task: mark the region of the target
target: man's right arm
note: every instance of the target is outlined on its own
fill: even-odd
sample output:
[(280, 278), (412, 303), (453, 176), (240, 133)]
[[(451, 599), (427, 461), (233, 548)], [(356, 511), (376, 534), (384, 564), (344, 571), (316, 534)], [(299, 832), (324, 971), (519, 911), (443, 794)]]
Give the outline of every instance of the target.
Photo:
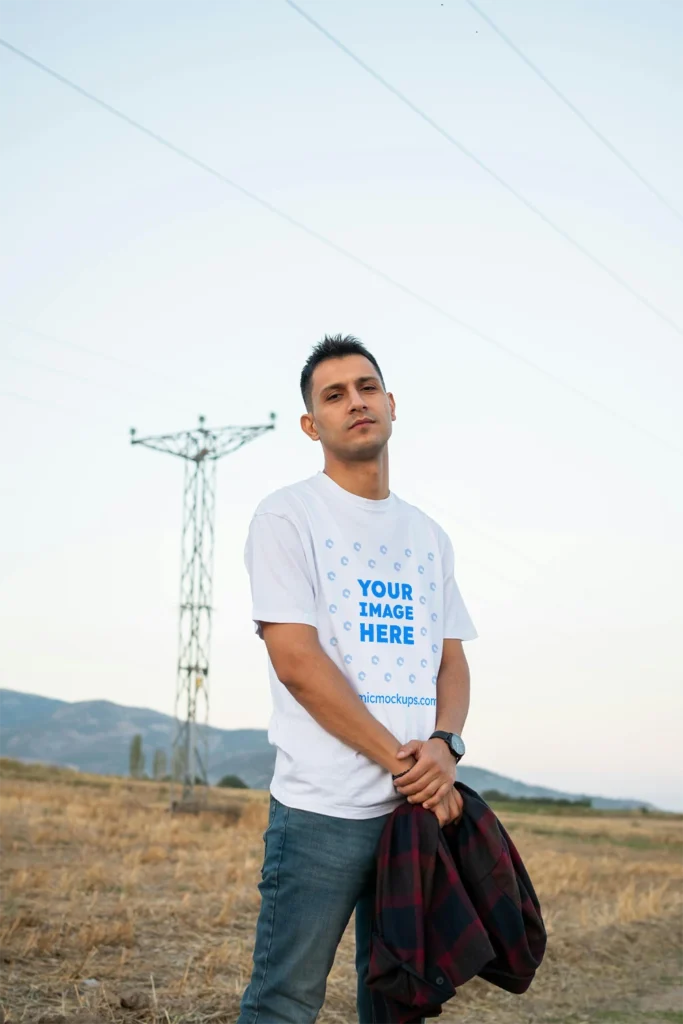
[(343, 743), (377, 763), (393, 774), (404, 772), (414, 763), (397, 759), (400, 743), (369, 711), (342, 672), (322, 649), (318, 639), (318, 632), (314, 627), (297, 623), (275, 623), (261, 622), (261, 629), (276, 675), (281, 682), (321, 727)]

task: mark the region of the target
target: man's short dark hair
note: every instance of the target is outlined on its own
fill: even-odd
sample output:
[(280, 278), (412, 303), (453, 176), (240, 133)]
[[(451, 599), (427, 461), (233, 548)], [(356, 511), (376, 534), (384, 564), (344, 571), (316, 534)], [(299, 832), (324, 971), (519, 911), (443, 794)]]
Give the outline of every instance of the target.
[(300, 381), (301, 392), (306, 408), (310, 411), (312, 407), (312, 378), (315, 368), (321, 363), (329, 359), (338, 358), (350, 355), (361, 355), (368, 359), (376, 369), (383, 387), (385, 387), (383, 376), (377, 361), (360, 340), (354, 336), (337, 334), (338, 335), (326, 335), (313, 349), (302, 370)]

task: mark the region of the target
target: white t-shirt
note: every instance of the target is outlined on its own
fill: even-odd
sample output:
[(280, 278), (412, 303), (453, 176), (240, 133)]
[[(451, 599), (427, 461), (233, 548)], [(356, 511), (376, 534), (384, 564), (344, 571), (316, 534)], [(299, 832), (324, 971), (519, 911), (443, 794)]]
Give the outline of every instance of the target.
[[(474, 639), (478, 636), (455, 581), (453, 548), (445, 532), (423, 512), (392, 494), (384, 500), (366, 499), (346, 491), (322, 472), (311, 478), (273, 493), (258, 506), (250, 527), (245, 556), (253, 597), (253, 618), (260, 635), (260, 622), (301, 623), (316, 627), (321, 647), (342, 671), (372, 714), (401, 742), (428, 738), (436, 724), (436, 685), (444, 638)], [(389, 772), (323, 730), (278, 679), (269, 659), (269, 670), (274, 709), (268, 735), (277, 750), (271, 793), (286, 806), (344, 818), (365, 819), (391, 812), (399, 801)]]

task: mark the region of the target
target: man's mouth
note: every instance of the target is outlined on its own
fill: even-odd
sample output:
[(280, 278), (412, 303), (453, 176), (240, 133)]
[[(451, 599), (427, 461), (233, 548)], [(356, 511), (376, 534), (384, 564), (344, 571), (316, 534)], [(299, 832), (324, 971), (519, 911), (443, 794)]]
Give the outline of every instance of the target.
[(374, 423), (372, 419), (364, 418), (355, 422), (349, 429), (354, 429), (361, 426), (366, 425), (370, 425)]

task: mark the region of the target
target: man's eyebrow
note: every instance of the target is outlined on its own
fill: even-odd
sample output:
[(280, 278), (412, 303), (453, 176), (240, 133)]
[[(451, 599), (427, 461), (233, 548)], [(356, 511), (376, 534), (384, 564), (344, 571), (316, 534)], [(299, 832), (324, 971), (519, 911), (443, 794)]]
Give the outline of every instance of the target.
[(331, 384), (326, 386), (322, 389), (320, 393), (321, 395), (333, 390), (343, 390), (344, 385), (340, 383), (339, 384)]
[[(334, 390), (345, 390), (346, 385), (341, 383), (329, 384), (321, 390), (320, 394), (323, 395)], [(367, 375), (357, 379), (354, 383), (361, 385), (367, 382), (371, 381), (379, 383), (379, 379), (374, 375)]]

